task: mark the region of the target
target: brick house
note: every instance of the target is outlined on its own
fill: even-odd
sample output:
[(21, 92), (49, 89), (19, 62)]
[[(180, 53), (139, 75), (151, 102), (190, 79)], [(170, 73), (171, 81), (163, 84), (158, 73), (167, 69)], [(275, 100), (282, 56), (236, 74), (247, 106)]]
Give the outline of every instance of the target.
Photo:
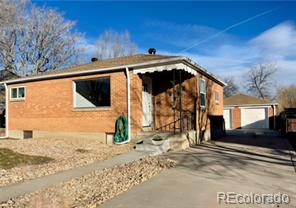
[(260, 99), (255, 97), (242, 94), (238, 94), (224, 99), (224, 108), (223, 113), (225, 122), (225, 126), (226, 130), (233, 129), (247, 128), (262, 129), (274, 129), (276, 120), (277, 110), (277, 104), (267, 99)]
[(181, 131), (190, 130), (201, 132), (205, 139), (209, 139), (211, 132), (218, 135), (222, 127), (217, 124), (211, 128), (211, 117), (223, 118), (223, 82), (188, 58), (179, 56), (169, 56), (150, 54), (142, 54), (122, 57), (92, 62), (88, 64), (77, 66), (62, 70), (56, 70), (39, 75), (16, 79), (3, 82), (6, 87), (6, 124), (6, 136), (14, 138), (35, 137), (92, 137), (104, 140), (107, 132), (114, 132), (115, 120), (123, 113), (129, 120), (129, 139), (134, 138), (143, 131)]

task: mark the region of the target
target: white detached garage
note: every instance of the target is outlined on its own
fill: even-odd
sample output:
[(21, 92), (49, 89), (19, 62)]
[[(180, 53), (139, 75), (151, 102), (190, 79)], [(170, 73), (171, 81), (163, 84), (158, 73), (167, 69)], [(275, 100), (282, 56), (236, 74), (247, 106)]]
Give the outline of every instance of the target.
[(258, 99), (258, 98), (242, 94), (239, 94), (231, 97), (225, 98), (224, 103), (224, 109), (223, 114), (225, 123), (225, 127), (227, 130), (232, 129), (246, 128), (250, 129), (263, 129), (274, 128), (275, 124), (275, 120), (277, 105), (276, 103), (273, 103), (269, 100)]

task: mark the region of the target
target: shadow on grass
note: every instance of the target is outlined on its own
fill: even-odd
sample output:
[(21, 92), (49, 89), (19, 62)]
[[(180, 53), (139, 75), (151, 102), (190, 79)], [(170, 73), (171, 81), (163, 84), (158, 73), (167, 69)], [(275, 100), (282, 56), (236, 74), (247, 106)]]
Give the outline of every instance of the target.
[(20, 166), (29, 165), (35, 165), (47, 163), (52, 161), (55, 159), (48, 157), (44, 156), (40, 156), (28, 155), (15, 152), (7, 148), (0, 148), (0, 169), (9, 169)]

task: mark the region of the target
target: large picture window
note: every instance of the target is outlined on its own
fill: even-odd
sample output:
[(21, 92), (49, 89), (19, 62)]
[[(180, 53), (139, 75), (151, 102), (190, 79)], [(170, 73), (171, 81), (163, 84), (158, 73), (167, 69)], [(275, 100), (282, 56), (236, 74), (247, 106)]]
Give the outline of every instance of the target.
[(103, 78), (92, 79), (86, 80), (79, 80), (75, 81), (75, 90), (74, 94), (75, 98), (74, 102), (74, 107), (79, 108), (88, 108), (105, 107), (109, 107), (111, 103), (110, 88), (110, 77), (105, 77)]
[(200, 79), (200, 104), (202, 108), (205, 108), (206, 106), (206, 81), (204, 79)]

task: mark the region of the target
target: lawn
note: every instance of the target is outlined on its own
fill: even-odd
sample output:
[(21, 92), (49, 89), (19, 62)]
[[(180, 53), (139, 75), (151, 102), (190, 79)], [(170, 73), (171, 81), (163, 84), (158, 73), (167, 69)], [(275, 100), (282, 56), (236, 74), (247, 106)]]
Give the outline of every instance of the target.
[(19, 182), (36, 178), (81, 166), (98, 161), (101, 161), (109, 159), (117, 155), (129, 152), (134, 147), (130, 144), (120, 145), (108, 145), (100, 143), (99, 140), (90, 138), (77, 139), (73, 138), (39, 138), (37, 139), (32, 139), (14, 140), (12, 139), (0, 140), (0, 187)]
[(0, 148), (0, 168), (5, 169), (10, 169), (18, 166), (29, 165), (34, 165), (47, 163), (54, 160), (52, 158), (44, 156), (38, 156), (22, 154), (17, 152), (15, 152), (7, 148)]

